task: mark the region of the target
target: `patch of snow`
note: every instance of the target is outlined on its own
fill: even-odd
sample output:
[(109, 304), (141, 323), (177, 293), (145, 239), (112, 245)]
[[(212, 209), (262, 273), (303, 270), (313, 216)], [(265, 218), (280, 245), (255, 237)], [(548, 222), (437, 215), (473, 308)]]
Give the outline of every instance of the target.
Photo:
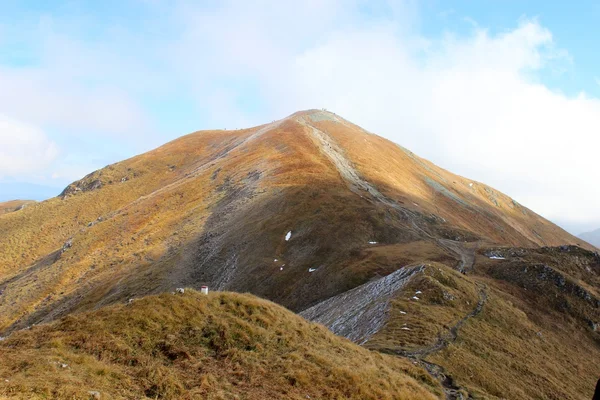
[(280, 267), (280, 271), (283, 271), (283, 267)]
[(399, 310), (400, 314), (406, 315), (404, 314), (408, 314), (404, 311), (400, 311)]
[(372, 244), (376, 244), (379, 242), (374, 241), (370, 241), (367, 243)]
[(286, 234), (285, 239), (287, 241), (289, 241), (291, 237), (292, 233), (292, 231), (290, 231)]
[(401, 330), (405, 330), (410, 331), (410, 328), (406, 327), (402, 327)]
[(317, 270), (315, 269), (317, 268), (309, 268), (308, 272), (311, 273)]
[(414, 293), (416, 294), (420, 294), (423, 292), (419, 290)]
[(413, 296), (412, 299), (414, 300), (418, 300), (420, 299), (416, 296)]
[(496, 256), (491, 256), (488, 258), (496, 260), (505, 260), (505, 258), (504, 257)]
[(279, 259), (274, 259), (274, 262), (277, 262), (278, 260)]
[(474, 187), (472, 186), (475, 184), (471, 183), (469, 185), (470, 187)]

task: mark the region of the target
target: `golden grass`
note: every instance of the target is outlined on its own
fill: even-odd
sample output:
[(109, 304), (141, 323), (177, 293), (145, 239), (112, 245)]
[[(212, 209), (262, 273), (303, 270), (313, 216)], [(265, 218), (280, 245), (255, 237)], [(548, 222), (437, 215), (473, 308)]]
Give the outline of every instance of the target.
[(53, 324), (37, 326), (14, 334), (0, 343), (0, 397), (31, 399), (89, 399), (89, 391), (99, 391), (102, 398), (225, 399), (436, 399), (441, 393), (440, 388), (425, 372), (406, 361), (369, 351), (333, 335), (322, 326), (309, 323), (280, 306), (252, 296), (229, 293), (213, 293), (206, 297), (190, 289), (183, 295), (166, 294), (138, 299), (131, 304), (111, 306), (91, 313), (71, 315)]
[[(432, 262), (427, 264), (423, 274), (412, 280), (403, 290), (401, 295), (391, 301), (389, 313), (389, 319), (386, 325), (367, 342), (366, 346), (371, 349), (400, 349), (409, 350), (416, 349), (431, 345), (437, 340), (438, 336), (444, 335), (461, 318), (472, 310), (478, 302), (478, 290), (474, 283), (464, 278), (460, 273), (440, 263)], [(412, 300), (414, 295), (420, 300)]]
[[(426, 360), (443, 366), (448, 374), (475, 399), (590, 399), (600, 372), (600, 350), (597, 333), (591, 331), (585, 320), (572, 313), (557, 311), (549, 300), (565, 295), (558, 287), (544, 286), (541, 292), (482, 276), (464, 276), (439, 263), (430, 263), (422, 277), (414, 279), (391, 304), (388, 323), (366, 343), (366, 347), (375, 350), (412, 350), (430, 346), (461, 318), (474, 309), (478, 299), (476, 282), (487, 287), (488, 298), (480, 314), (468, 320), (459, 331), (457, 340), (441, 351), (428, 356)], [(581, 255), (568, 260), (564, 254), (553, 250), (539, 251), (530, 250), (533, 262), (540, 260), (556, 263), (559, 259), (561, 269), (570, 270), (585, 262)], [(478, 256), (479, 270), (485, 270), (492, 261)], [(573, 297), (568, 300), (573, 310), (578, 309), (581, 298)], [(418, 289), (422, 291), (419, 302), (410, 299)], [(448, 300), (448, 294), (452, 295), (453, 300)]]

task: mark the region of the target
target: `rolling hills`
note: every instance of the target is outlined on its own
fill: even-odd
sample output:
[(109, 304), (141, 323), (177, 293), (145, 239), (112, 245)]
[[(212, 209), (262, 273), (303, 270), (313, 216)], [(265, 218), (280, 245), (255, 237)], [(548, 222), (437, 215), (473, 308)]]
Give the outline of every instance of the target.
[(104, 307), (182, 287), (210, 286), (212, 290), (249, 292), (287, 307), (374, 351), (386, 353), (421, 366), (442, 384), (447, 398), (581, 399), (590, 394), (600, 369), (594, 362), (600, 355), (598, 327), (600, 263), (595, 249), (490, 186), (450, 173), (395, 144), (327, 111), (309, 110), (251, 129), (194, 132), (149, 152), (103, 168), (68, 186), (58, 197), (0, 216), (0, 335), (11, 338), (33, 324), (47, 323), (82, 312), (103, 312)]

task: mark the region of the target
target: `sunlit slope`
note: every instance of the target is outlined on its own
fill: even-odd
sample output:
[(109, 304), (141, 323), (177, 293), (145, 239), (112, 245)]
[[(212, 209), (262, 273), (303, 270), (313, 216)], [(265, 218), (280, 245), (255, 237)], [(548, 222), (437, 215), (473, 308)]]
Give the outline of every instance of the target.
[(35, 201), (25, 200), (10, 200), (12, 201), (0, 202), (0, 215), (6, 214), (12, 212), (19, 211), (24, 208), (31, 204), (35, 203)]
[(280, 306), (248, 295), (221, 293), (205, 296), (193, 291), (183, 294), (154, 296), (138, 299), (127, 305), (112, 306), (89, 314), (70, 316), (55, 323), (16, 333), (0, 343), (0, 398), (45, 399), (89, 399), (93, 395), (113, 399), (152, 398), (171, 399), (319, 399), (438, 399), (442, 390), (423, 370), (406, 361), (366, 350), (332, 334), (323, 327), (309, 323)]
[[(384, 139), (368, 133), (330, 112), (304, 111), (267, 125), (244, 130), (195, 132), (148, 153), (106, 167), (69, 186), (61, 196), (0, 217), (0, 332), (52, 319), (75, 310), (86, 310), (139, 295), (168, 291), (177, 286), (199, 286), (205, 284), (217, 289), (253, 292), (297, 310), (396, 270), (405, 259), (420, 259), (419, 248), (440, 259), (452, 257), (448, 243), (438, 239), (531, 246), (579, 242), (574, 237), (487, 186), (451, 174)], [(392, 249), (393, 262), (371, 250), (383, 244)], [(401, 249), (414, 249), (410, 258), (399, 254)]]

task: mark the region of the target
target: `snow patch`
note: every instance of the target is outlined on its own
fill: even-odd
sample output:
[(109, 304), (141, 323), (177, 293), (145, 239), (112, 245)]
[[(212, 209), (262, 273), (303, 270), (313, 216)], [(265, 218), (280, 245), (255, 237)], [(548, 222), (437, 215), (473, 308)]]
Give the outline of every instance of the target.
[(506, 258), (498, 256), (491, 256), (488, 258), (495, 260), (505, 260)]
[(402, 327), (401, 330), (405, 330), (410, 331), (410, 328), (406, 327)]
[(373, 241), (369, 241), (368, 243), (374, 245), (372, 244), (376, 244), (379, 242)]
[(290, 231), (286, 234), (285, 239), (287, 241), (289, 241), (291, 237), (292, 233), (292, 231)]
[(317, 268), (309, 268), (308, 272), (311, 273), (317, 270), (315, 269)]
[(416, 294), (420, 294), (423, 292), (419, 290), (414, 293)]
[(404, 311), (400, 311), (399, 310), (400, 314), (406, 315), (407, 313)]
[(279, 259), (274, 259), (274, 262), (277, 262), (278, 260)]
[(414, 300), (418, 300), (420, 299), (416, 296), (413, 296), (412, 299)]

